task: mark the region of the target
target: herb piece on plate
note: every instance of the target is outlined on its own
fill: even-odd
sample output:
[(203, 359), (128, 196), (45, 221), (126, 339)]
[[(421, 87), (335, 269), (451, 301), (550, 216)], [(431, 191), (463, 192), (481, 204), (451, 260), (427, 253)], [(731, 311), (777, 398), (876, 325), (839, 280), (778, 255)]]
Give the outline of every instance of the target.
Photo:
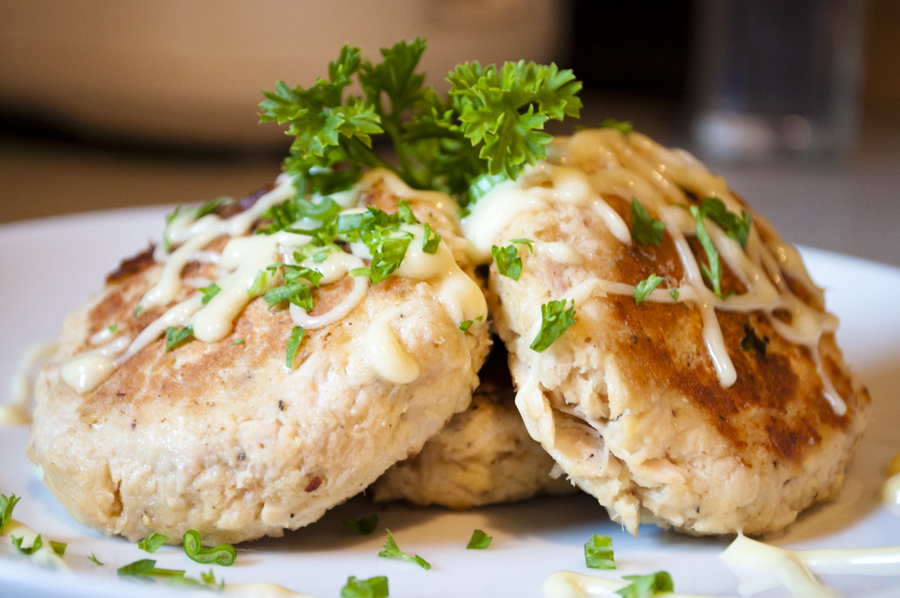
[(226, 544), (219, 545), (213, 548), (204, 548), (201, 543), (201, 537), (198, 531), (194, 530), (188, 530), (183, 537), (183, 543), (185, 554), (193, 561), (203, 564), (217, 564), (223, 566), (230, 566), (234, 563), (236, 556), (236, 552), (233, 546)]
[(430, 564), (418, 555), (412, 556), (400, 550), (390, 530), (387, 530), (388, 535), (388, 539), (383, 546), (383, 551), (379, 552), (378, 556), (385, 558), (396, 558), (415, 563), (422, 567), (423, 569), (428, 570), (432, 567)]
[(605, 569), (616, 569), (616, 565), (612, 545), (612, 539), (608, 536), (594, 534), (584, 546), (584, 553), (586, 566), (590, 568)]
[(469, 549), (487, 549), (490, 545), (492, 540), (492, 536), (488, 536), (481, 530), (478, 529), (474, 530), (471, 538), (466, 548)]

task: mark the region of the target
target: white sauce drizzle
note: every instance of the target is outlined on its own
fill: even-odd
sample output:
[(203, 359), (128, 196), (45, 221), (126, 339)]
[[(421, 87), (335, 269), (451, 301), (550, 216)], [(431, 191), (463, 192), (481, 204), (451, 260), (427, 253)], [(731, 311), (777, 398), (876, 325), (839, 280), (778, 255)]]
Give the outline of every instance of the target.
[[(251, 228), (269, 207), (290, 198), (296, 192), (290, 178), (282, 174), (277, 180), (275, 189), (264, 195), (250, 208), (227, 219), (211, 213), (197, 220), (189, 210), (177, 216), (166, 226), (166, 236), (175, 250), (169, 253), (159, 244), (153, 257), (164, 264), (158, 279), (140, 301), (139, 308), (170, 304), (186, 284), (195, 288), (216, 282), (220, 289), (205, 306), (200, 292), (171, 307), (133, 339), (102, 331), (92, 339), (95, 344), (114, 338), (112, 342), (75, 356), (62, 365), (62, 378), (80, 394), (92, 390), (109, 377), (124, 362), (164, 334), (168, 327), (192, 327), (194, 338), (209, 344), (227, 338), (233, 328), (233, 321), (254, 297), (247, 294), (262, 271), (266, 276), (261, 293), (273, 287), (278, 279), (264, 270), (278, 260), (293, 264), (293, 253), (311, 240), (308, 236), (281, 231), (272, 235), (247, 235)], [(466, 320), (486, 320), (487, 305), (479, 286), (460, 269), (443, 239), (435, 256), (422, 252), (424, 229), (421, 225), (406, 226), (402, 229), (414, 235), (405, 258), (395, 275), (428, 282), (436, 289), (434, 295), (457, 325)], [(388, 315), (381, 314), (371, 325), (365, 336), (365, 354), (380, 377), (398, 384), (410, 383), (418, 377), (420, 368), (393, 333)], [(380, 181), (397, 197), (424, 201), (454, 217), (458, 205), (444, 193), (413, 191), (395, 176), (383, 171), (371, 171), (353, 190), (330, 196), (350, 214), (366, 210), (358, 205), (365, 187)], [(293, 304), (289, 312), (294, 323), (310, 330), (333, 324), (346, 316), (364, 300), (370, 283), (366, 277), (355, 277), (352, 290), (335, 306), (326, 313), (313, 316)], [(319, 265), (308, 257), (302, 265), (323, 273), (321, 285), (339, 281), (355, 268), (364, 267), (363, 258), (372, 259), (364, 245), (354, 242), (351, 254), (332, 250)], [(182, 269), (192, 260), (217, 265), (217, 280), (181, 278)], [(232, 237), (220, 253), (204, 248), (222, 235)], [(316, 227), (321, 223), (304, 220), (297, 227)]]
[(891, 505), (900, 505), (900, 452), (892, 458), (887, 468), (886, 473), (888, 477), (883, 486), (880, 495), (881, 502)]
[(532, 245), (536, 255), (543, 257), (564, 265), (570, 265), (574, 266), (581, 265), (584, 261), (582, 256), (576, 250), (566, 243), (558, 242), (552, 242), (534, 241)]
[[(14, 519), (10, 519), (0, 535), (0, 544), (10, 554), (19, 554), (11, 542), (11, 537), (22, 538), (22, 547), (32, 547), (37, 534), (34, 530)], [(62, 559), (53, 551), (48, 539), (42, 537), (42, 547), (27, 557), (38, 565), (63, 570), (68, 569)]]
[[(621, 598), (617, 591), (629, 585), (629, 583), (568, 571), (557, 571), (549, 576), (542, 585), (542, 593), (545, 598), (594, 598), (598, 597)], [(702, 598), (696, 595), (673, 592), (658, 595), (668, 598)]]
[(35, 343), (29, 346), (20, 360), (17, 370), (11, 382), (10, 394), (12, 398), (10, 402), (0, 407), (0, 425), (27, 425), (31, 423), (30, 404), (33, 397), (33, 372), (38, 368), (57, 351), (59, 347), (58, 343)]
[(222, 593), (226, 595), (250, 598), (315, 598), (309, 595), (295, 592), (281, 586), (266, 582), (253, 583), (226, 584)]
[[(766, 314), (776, 332), (789, 341), (808, 349), (823, 385), (823, 394), (837, 415), (845, 415), (846, 405), (830, 379), (818, 349), (823, 334), (835, 331), (838, 320), (831, 314), (820, 312), (801, 301), (787, 286), (786, 276), (797, 282), (821, 302), (822, 292), (811, 280), (796, 249), (782, 241), (769, 223), (755, 213), (746, 251), (714, 223), (706, 218), (704, 225), (721, 258), (746, 288), (746, 292), (720, 299), (705, 285), (698, 262), (686, 238), (695, 234), (694, 219), (676, 204), (689, 203), (684, 188), (700, 197), (717, 196), (731, 212), (740, 214), (744, 206), (732, 195), (724, 179), (712, 174), (688, 152), (666, 149), (643, 135), (632, 133), (627, 136), (610, 129), (584, 131), (569, 138), (558, 138), (551, 144), (550, 161), (531, 167), (517, 182), (498, 185), (481, 199), (463, 222), (463, 230), (482, 260), (488, 263), (490, 246), (505, 243), (497, 237), (519, 213), (547, 210), (553, 202), (593, 207), (613, 236), (626, 245), (631, 243), (630, 231), (624, 221), (602, 197), (612, 195), (639, 202), (665, 224), (674, 244), (683, 268), (683, 279), (678, 284), (678, 302), (689, 303), (701, 313), (705, 345), (721, 385), (727, 388), (736, 383), (737, 373), (726, 348), (716, 311), (760, 311)], [(593, 287), (609, 294), (634, 295), (634, 286), (610, 281), (598, 281)], [(668, 289), (657, 289), (646, 299), (657, 302), (673, 302)], [(790, 324), (775, 317), (776, 311), (790, 313)], [(575, 260), (561, 259), (561, 264), (578, 265)], [(760, 231), (766, 235), (763, 243)]]

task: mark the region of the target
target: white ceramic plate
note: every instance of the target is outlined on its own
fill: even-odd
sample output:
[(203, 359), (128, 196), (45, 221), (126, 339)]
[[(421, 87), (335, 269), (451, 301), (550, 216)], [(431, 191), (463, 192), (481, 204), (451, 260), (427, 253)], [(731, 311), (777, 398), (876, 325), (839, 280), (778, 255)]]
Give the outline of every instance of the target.
[[(559, 569), (598, 573), (585, 567), (582, 546), (592, 533), (612, 536), (619, 570), (601, 573), (618, 580), (623, 575), (669, 570), (679, 592), (738, 597), (738, 578), (717, 558), (729, 539), (696, 539), (642, 525), (639, 539), (632, 537), (611, 521), (593, 499), (586, 496), (534, 500), (508, 506), (481, 508), (457, 514), (443, 509), (379, 508), (379, 530), (367, 538), (356, 535), (340, 523), (350, 517), (364, 517), (377, 509), (363, 497), (333, 509), (323, 520), (280, 539), (241, 544), (235, 566), (216, 570), (228, 583), (268, 581), (312, 596), (337, 597), (349, 577), (388, 576), (391, 598), (426, 596), (440, 597), (540, 596), (543, 579)], [(900, 307), (900, 269), (807, 248), (803, 252), (814, 278), (828, 290), (828, 307), (843, 319), (838, 337), (849, 361), (869, 386), (874, 402), (874, 421), (853, 463), (841, 499), (809, 510), (775, 544), (794, 548), (900, 546), (900, 513), (876, 502), (888, 460), (900, 450)], [(103, 275), (161, 233), (164, 207), (65, 217), (0, 227), (0, 389), (8, 388), (23, 353), (33, 342), (55, 340), (63, 317), (100, 287)], [(145, 585), (116, 580), (115, 568), (148, 556), (123, 539), (106, 538), (74, 521), (41, 483), (23, 451), (27, 434), (25, 428), (0, 427), (0, 493), (23, 496), (14, 516), (48, 538), (68, 543), (65, 561), (71, 570), (61, 572), (42, 569), (0, 547), (0, 596), (63, 597), (159, 596), (182, 592), (159, 584)], [(900, 596), (900, 577), (824, 576), (824, 581), (847, 596)], [(388, 527), (403, 550), (424, 556), (434, 566), (429, 572), (407, 562), (377, 558)], [(186, 569), (195, 578), (204, 568), (188, 560), (180, 549), (165, 547), (155, 554), (159, 567)], [(487, 551), (465, 550), (466, 542), (477, 527), (495, 538)], [(758, 595), (767, 597), (788, 596), (780, 586)], [(98, 567), (86, 558), (93, 552), (106, 566)]]

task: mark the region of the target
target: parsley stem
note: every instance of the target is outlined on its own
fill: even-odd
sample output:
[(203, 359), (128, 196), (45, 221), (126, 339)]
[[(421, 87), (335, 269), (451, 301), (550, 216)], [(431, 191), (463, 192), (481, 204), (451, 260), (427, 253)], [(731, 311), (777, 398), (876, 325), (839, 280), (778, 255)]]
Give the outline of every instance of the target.
[(346, 141), (349, 147), (360, 162), (374, 168), (383, 168), (392, 172), (404, 180), (407, 178), (396, 168), (376, 154), (374, 151), (358, 139), (353, 138)]

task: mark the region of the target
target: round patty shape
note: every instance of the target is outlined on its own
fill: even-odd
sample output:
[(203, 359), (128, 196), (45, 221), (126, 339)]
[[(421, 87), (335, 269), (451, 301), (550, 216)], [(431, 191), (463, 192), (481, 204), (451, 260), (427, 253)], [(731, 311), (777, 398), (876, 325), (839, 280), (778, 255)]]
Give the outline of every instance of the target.
[(833, 339), (838, 320), (824, 311), (823, 292), (812, 283), (796, 250), (782, 241), (772, 227), (686, 152), (665, 149), (640, 134), (601, 129), (554, 141), (546, 162), (482, 199), (462, 226), (481, 252), (517, 239), (530, 239), (532, 245), (514, 244), (524, 267), (518, 281), (502, 274), (492, 265), (489, 302), (500, 335), (509, 349), (512, 374), (518, 388), (517, 405), (529, 430), (578, 486), (595, 496), (614, 519), (636, 534), (639, 522), (653, 522), (692, 534), (761, 533), (781, 530), (812, 502), (833, 496), (841, 487), (846, 467), (868, 419), (869, 393), (849, 372)]
[[(43, 369), (36, 387), (37, 404), (27, 450), (31, 459), (43, 468), (45, 483), (76, 519), (109, 535), (120, 534), (135, 542), (157, 531), (177, 544), (186, 530), (199, 530), (205, 544), (243, 541), (302, 527), (368, 486), (392, 464), (419, 450), (455, 413), (467, 407), (490, 342), (486, 325), (479, 323), (463, 334), (458, 318), (475, 319), (470, 312), (487, 310), (479, 286), (459, 268), (450, 247), (458, 233), (451, 200), (411, 191), (390, 175), (374, 172), (361, 183), (358, 203), (396, 213), (399, 198), (405, 195), (415, 216), (444, 237), (434, 254), (422, 255), (420, 237), (412, 239), (402, 267), (413, 276), (392, 275), (372, 286), (365, 277), (329, 276), (335, 259), (367, 266), (371, 263), (334, 245), (325, 262), (304, 261), (325, 271), (320, 288), (311, 288), (316, 307), (309, 312), (285, 301), (270, 307), (264, 298), (246, 295), (259, 270), (250, 272), (236, 296), (244, 302), (217, 341), (187, 340), (169, 347), (161, 332), (136, 351), (133, 345), (178, 306), (190, 306), (214, 280), (222, 289), (204, 306), (220, 309), (234, 289), (234, 275), (244, 267), (226, 265), (236, 244), (266, 242), (265, 235), (214, 238), (198, 245), (177, 273), (177, 290), (169, 300), (155, 304), (148, 300), (179, 253), (175, 247), (164, 266), (148, 252), (124, 263), (101, 293), (65, 320), (59, 353)], [(216, 209), (215, 216), (225, 222), (263, 211), (258, 202), (293, 196), (283, 181), (266, 195)], [(107, 377), (91, 388), (91, 358), (103, 364), (98, 346), (119, 352)], [(276, 252), (259, 256), (262, 266), (288, 259), (297, 246), (279, 244)], [(305, 333), (288, 369), (289, 339), (298, 337), (297, 319), (305, 323)], [(283, 267), (262, 282), (272, 289)], [(191, 321), (196, 335), (203, 320), (195, 313)], [(442, 272), (427, 268), (438, 260)], [(166, 232), (177, 237), (177, 226)]]
[(408, 460), (399, 462), (385, 472), (371, 488), (375, 502), (402, 500), (421, 505), (439, 505), (459, 510), (484, 505), (517, 501), (544, 494), (559, 495), (577, 492), (577, 488), (566, 479), (553, 460), (529, 435), (515, 405), (515, 395), (507, 363), (507, 353), (503, 346), (495, 344), (480, 374), (481, 382), (468, 409), (454, 416), (439, 434), (429, 440), (418, 455)]

